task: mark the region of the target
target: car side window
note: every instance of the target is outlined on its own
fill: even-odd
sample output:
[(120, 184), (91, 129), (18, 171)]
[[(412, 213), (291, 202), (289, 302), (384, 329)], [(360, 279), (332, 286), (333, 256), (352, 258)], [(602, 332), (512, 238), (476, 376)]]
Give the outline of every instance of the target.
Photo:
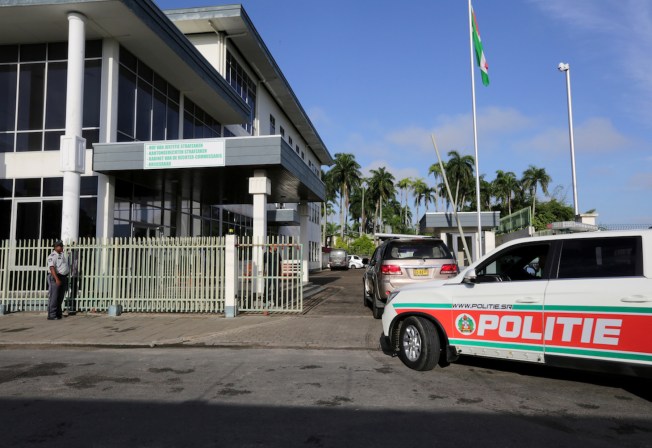
[(564, 240), (562, 245), (558, 279), (583, 278), (622, 277), (642, 276), (642, 242), (640, 237), (611, 237), (568, 240)]
[(507, 281), (535, 280), (544, 278), (545, 269), (545, 265), (550, 249), (550, 243), (543, 243), (541, 244), (526, 244), (514, 246), (499, 253), (476, 268), (476, 282), (480, 283), (484, 282)]

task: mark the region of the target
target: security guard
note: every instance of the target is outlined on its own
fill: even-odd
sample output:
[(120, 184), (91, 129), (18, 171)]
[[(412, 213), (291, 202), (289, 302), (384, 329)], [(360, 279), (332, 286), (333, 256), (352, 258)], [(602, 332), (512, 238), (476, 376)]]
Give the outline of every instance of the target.
[(70, 266), (66, 257), (63, 251), (63, 242), (57, 239), (54, 244), (54, 249), (48, 258), (48, 291), (49, 295), (48, 310), (48, 320), (57, 320), (62, 318), (62, 305), (68, 286), (68, 276), (70, 272)]

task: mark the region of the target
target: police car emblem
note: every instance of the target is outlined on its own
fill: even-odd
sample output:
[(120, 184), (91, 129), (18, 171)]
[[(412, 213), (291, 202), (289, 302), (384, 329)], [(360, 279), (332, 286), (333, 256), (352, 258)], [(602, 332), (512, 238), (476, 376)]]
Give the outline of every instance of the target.
[(476, 328), (476, 324), (474, 320), (470, 315), (466, 314), (462, 314), (456, 317), (456, 327), (461, 334), (470, 335), (474, 333)]

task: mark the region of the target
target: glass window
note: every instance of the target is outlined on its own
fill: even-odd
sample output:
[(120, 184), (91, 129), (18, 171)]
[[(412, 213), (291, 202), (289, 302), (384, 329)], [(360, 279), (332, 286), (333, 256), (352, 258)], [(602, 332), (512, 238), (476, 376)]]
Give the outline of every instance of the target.
[(22, 64), (20, 68), (19, 83), (20, 87), (18, 105), (18, 109), (17, 130), (31, 130), (42, 129), (43, 123), (43, 106), (45, 71), (45, 63), (39, 63), (37, 64)]
[[(18, 202), (16, 209), (17, 213), (16, 220), (16, 239), (40, 239), (41, 219), (41, 202)], [(60, 233), (61, 219), (58, 219), (58, 228)], [(57, 223), (52, 223), (52, 227), (57, 226)]]
[[(57, 43), (48, 43), (48, 60), (52, 61), (55, 60), (59, 60), (66, 61), (68, 52), (68, 42), (59, 42)], [(85, 44), (88, 46), (88, 43)]]
[(43, 196), (63, 196), (63, 177), (57, 177), (55, 178), (43, 178)]
[(46, 44), (28, 44), (26, 45), (20, 45), (20, 62), (42, 61), (46, 60)]
[(476, 270), (477, 278), (476, 282), (482, 282), (524, 280), (533, 280), (543, 278), (544, 271), (549, 250), (549, 243), (543, 244), (524, 244), (515, 246), (502, 251), (480, 266)]
[(62, 218), (62, 200), (45, 200), (43, 203), (42, 215), (41, 232), (41, 238), (50, 239), (60, 238)]
[(92, 41), (85, 41), (85, 58), (102, 58), (102, 40), (94, 40)]
[(630, 276), (642, 276), (642, 245), (640, 237), (614, 237), (612, 238), (594, 238), (570, 240), (563, 241), (558, 277), (566, 279), (573, 278), (596, 278)]
[(84, 83), (83, 125), (83, 127), (99, 127), (100, 123), (101, 80), (101, 60), (90, 60), (85, 62)]
[(16, 97), (17, 82), (17, 65), (0, 65), (0, 132), (5, 131), (13, 131), (15, 127)]
[(167, 120), (166, 117), (166, 96), (158, 90), (154, 90), (152, 113), (152, 140), (165, 140)]
[(43, 132), (30, 132), (26, 133), (16, 133), (16, 152), (29, 151), (40, 151), (42, 148)]
[(0, 239), (4, 240), (8, 240), (10, 236), (10, 221), (12, 202), (7, 200), (3, 200), (5, 201), (0, 201), (0, 216), (5, 217), (2, 219), (0, 219)]
[(15, 134), (11, 133), (0, 133), (0, 153), (9, 152), (13, 152), (14, 146), (14, 140)]
[(46, 131), (44, 134), (44, 150), (48, 151), (49, 150), (60, 150), (60, 137), (64, 135), (65, 131), (61, 130), (59, 131)]
[(135, 111), (136, 87), (136, 76), (126, 68), (121, 65), (119, 76), (118, 111), (118, 131), (130, 137), (134, 137), (135, 123), (135, 119), (134, 115)]
[(23, 179), (15, 179), (15, 197), (41, 197), (41, 178), (25, 178)]
[(80, 201), (79, 226), (78, 232), (80, 237), (94, 237), (96, 234), (96, 224), (97, 202), (96, 198), (81, 198)]
[(13, 195), (13, 179), (0, 179), (0, 198), (11, 198)]
[[(46, 114), (45, 129), (65, 129), (67, 81), (67, 62), (57, 62), (48, 64), (47, 96), (46, 105)], [(99, 113), (99, 103), (97, 109)]]
[(80, 190), (80, 196), (93, 196), (97, 195), (98, 189), (98, 176), (85, 176), (81, 177)]
[(142, 141), (147, 141), (151, 140), (151, 122), (152, 100), (152, 86), (140, 79), (138, 81), (137, 95), (136, 122), (136, 139)]
[(0, 63), (5, 63), (18, 62), (18, 45), (0, 45)]

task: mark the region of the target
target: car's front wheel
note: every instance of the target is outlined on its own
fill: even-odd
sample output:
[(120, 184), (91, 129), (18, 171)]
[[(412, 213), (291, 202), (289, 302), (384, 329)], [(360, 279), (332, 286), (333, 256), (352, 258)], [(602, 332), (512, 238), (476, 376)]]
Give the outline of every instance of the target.
[(441, 348), (439, 338), (434, 324), (430, 321), (424, 318), (415, 316), (411, 316), (404, 321), (400, 329), (399, 336), (399, 351), (398, 356), (405, 365), (415, 370), (421, 371), (432, 370), (437, 364), (439, 360)]

